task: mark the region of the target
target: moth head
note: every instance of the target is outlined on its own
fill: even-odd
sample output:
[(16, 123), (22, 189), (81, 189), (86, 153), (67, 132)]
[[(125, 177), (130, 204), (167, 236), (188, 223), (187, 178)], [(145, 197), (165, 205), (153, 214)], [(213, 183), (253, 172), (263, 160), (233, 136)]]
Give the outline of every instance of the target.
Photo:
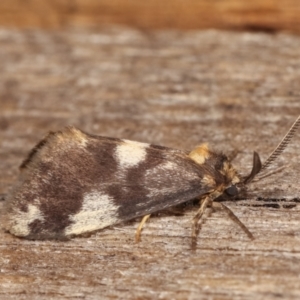
[(253, 157), (253, 162), (252, 169), (249, 175), (245, 176), (237, 180), (234, 176), (232, 179), (230, 183), (225, 189), (224, 191), (225, 195), (231, 198), (238, 196), (241, 192), (245, 192), (246, 188), (246, 185), (251, 182), (260, 171), (261, 171), (262, 165), (260, 158), (257, 152), (254, 152)]
[(237, 196), (240, 192), (244, 185), (240, 177), (237, 173), (235, 168), (234, 168), (229, 160), (225, 160), (223, 164), (223, 169), (221, 172), (226, 178), (227, 183), (224, 189), (223, 190), (223, 194), (228, 197), (233, 198)]

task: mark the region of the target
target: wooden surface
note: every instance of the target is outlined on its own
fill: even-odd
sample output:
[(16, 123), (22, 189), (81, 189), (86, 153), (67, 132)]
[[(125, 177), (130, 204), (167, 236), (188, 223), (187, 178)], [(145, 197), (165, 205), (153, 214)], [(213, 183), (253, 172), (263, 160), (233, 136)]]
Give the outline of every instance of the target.
[[(18, 173), (18, 167), (28, 151), (50, 130), (56, 130), (68, 125), (74, 125), (90, 133), (130, 139), (189, 150), (199, 143), (208, 142), (216, 149), (229, 153), (235, 150), (240, 151), (234, 162), (243, 175), (250, 171), (253, 150), (258, 151), (264, 161), (299, 114), (300, 96), (300, 37), (285, 34), (269, 35), (265, 34), (204, 31), (185, 32), (169, 31), (144, 33), (133, 29), (112, 28), (97, 31), (79, 30), (55, 32), (38, 30), (24, 31), (0, 29), (0, 193), (7, 193)], [(139, 220), (117, 225), (99, 232), (88, 238), (77, 238), (67, 242), (22, 240), (0, 231), (0, 299), (219, 299), (300, 299), (300, 264), (299, 177), (300, 173), (299, 150), (300, 132), (272, 168), (287, 165), (283, 171), (249, 186), (250, 198), (236, 202), (225, 202), (248, 227), (256, 238), (253, 242), (222, 212), (215, 212), (206, 218), (200, 233), (196, 250), (192, 251), (190, 246), (191, 220), (196, 208), (189, 208), (182, 217), (170, 214), (153, 217), (144, 229), (141, 243), (134, 244), (134, 232)]]
[(164, 28), (190, 29), (209, 28), (249, 30), (273, 32), (279, 30), (287, 30), (300, 32), (300, 4), (298, 0), (283, 0), (279, 1), (265, 0), (254, 0), (250, 1), (234, 0), (213, 1), (209, 0), (149, 0), (145, 1), (135, 0), (65, 0), (0, 0), (0, 25), (5, 26), (30, 27), (57, 28), (68, 26), (96, 26), (106, 24), (121, 24), (129, 26), (134, 26), (145, 29)]

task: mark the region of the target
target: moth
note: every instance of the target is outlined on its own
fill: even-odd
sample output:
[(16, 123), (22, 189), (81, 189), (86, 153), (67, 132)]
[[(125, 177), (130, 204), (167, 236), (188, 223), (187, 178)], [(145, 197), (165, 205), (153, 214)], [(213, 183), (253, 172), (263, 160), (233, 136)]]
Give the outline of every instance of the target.
[(237, 222), (249, 237), (253, 238), (252, 234), (225, 204), (215, 201), (220, 195), (236, 196), (241, 188), (253, 180), (256, 175), (266, 168), (280, 155), (291, 139), (300, 124), (300, 115), (286, 135), (263, 165), (258, 154), (254, 151), (252, 172), (247, 176), (240, 176), (226, 155), (213, 151), (204, 143), (190, 152), (186, 152), (161, 146), (114, 138), (98, 136), (86, 133), (73, 127), (67, 127), (61, 131), (51, 132), (35, 146), (20, 166), (20, 174), (15, 184), (6, 198), (2, 221), (5, 230), (16, 236), (31, 239), (65, 239), (99, 230), (108, 226), (139, 217), (144, 217), (135, 235), (138, 241), (144, 223), (152, 213), (183, 203), (195, 198), (200, 199), (200, 206), (192, 222), (192, 237), (196, 238), (200, 219), (208, 206), (224, 209), (233, 220)]

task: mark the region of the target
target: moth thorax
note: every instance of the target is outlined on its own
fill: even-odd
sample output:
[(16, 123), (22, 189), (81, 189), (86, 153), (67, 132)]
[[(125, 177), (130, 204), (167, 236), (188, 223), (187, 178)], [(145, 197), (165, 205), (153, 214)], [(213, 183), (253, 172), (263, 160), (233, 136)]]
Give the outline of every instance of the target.
[(231, 164), (227, 157), (223, 154), (214, 152), (209, 149), (207, 144), (202, 144), (197, 147), (190, 152), (189, 157), (198, 164), (202, 165), (206, 164), (206, 168), (211, 167), (214, 171), (215, 175), (219, 177), (221, 175), (220, 179), (225, 185), (230, 183), (233, 184), (240, 182), (240, 180), (235, 169)]

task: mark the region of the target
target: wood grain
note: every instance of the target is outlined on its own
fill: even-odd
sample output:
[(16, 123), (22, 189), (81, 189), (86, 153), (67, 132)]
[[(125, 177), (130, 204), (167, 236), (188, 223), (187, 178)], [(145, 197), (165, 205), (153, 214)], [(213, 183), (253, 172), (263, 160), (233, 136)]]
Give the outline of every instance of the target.
[[(243, 175), (251, 170), (252, 150), (258, 151), (264, 161), (299, 114), (300, 52), (300, 37), (285, 34), (237, 33), (211, 30), (187, 32), (177, 31), (144, 32), (127, 28), (108, 28), (100, 30), (65, 30), (58, 32), (42, 30), (0, 30), (0, 193), (7, 193), (18, 173), (18, 167), (30, 149), (50, 130), (56, 130), (67, 125), (73, 125), (95, 134), (125, 138), (188, 150), (203, 142), (209, 142), (213, 148), (229, 153), (239, 149), (234, 164)], [(190, 246), (191, 220), (196, 208), (188, 208), (183, 216), (162, 213), (152, 218), (143, 231), (141, 244), (134, 244), (134, 232), (139, 220), (105, 229), (87, 238), (77, 238), (67, 242), (22, 240), (0, 231), (0, 299), (100, 299), (278, 299), (300, 299), (300, 267), (299, 176), (300, 172), (299, 153), (300, 132), (272, 168), (287, 165), (283, 171), (249, 186), (250, 198), (226, 203), (248, 227), (256, 238), (252, 241), (221, 211), (206, 216), (201, 229), (196, 250), (192, 251)]]
[(119, 24), (146, 29), (172, 28), (185, 29), (216, 28), (274, 32), (280, 30), (288, 30), (300, 33), (300, 5), (298, 0), (284, 0), (280, 1), (266, 0), (254, 0), (250, 1), (234, 0), (219, 1), (201, 0), (167, 0), (163, 1), (157, 0), (140, 1), (136, 0), (100, 0), (32, 0), (28, 1), (16, 0), (0, 0), (0, 25), (5, 26), (55, 28), (70, 26), (81, 27), (87, 27), (111, 24)]

